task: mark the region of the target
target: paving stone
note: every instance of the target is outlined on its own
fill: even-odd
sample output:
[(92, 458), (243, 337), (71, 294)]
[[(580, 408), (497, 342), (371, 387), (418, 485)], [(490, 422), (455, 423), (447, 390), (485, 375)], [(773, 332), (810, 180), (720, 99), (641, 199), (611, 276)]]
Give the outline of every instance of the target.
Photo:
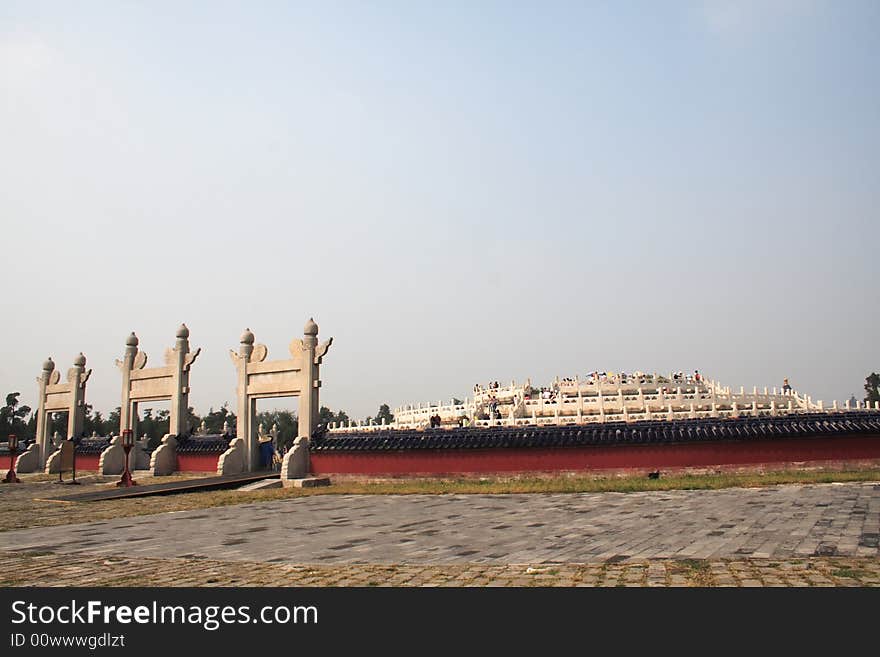
[[(390, 585), (523, 585), (622, 584), (686, 586), (707, 581), (722, 585), (798, 585), (875, 585), (880, 577), (877, 519), (880, 508), (880, 485), (859, 483), (839, 485), (781, 486), (767, 489), (547, 495), (356, 496), (350, 495), (293, 498), (269, 502), (0, 532), (0, 570), (27, 579), (0, 579), (12, 585), (58, 582), (62, 585), (113, 583), (127, 577), (157, 585), (259, 583), (301, 585), (367, 585), (371, 579)], [(701, 560), (703, 571), (667, 572), (668, 556)], [(829, 563), (863, 570), (861, 579), (829, 577)], [(807, 572), (815, 565), (825, 570), (798, 581), (791, 572)], [(113, 561), (122, 541), (126, 546), (126, 559)], [(166, 559), (169, 545), (187, 558)]]

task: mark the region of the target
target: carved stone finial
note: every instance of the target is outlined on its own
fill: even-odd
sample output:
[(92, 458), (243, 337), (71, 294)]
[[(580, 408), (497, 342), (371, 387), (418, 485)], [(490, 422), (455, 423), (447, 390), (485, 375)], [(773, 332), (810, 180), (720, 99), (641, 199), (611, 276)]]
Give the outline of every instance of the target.
[(126, 345), (130, 347), (137, 347), (139, 343), (138, 338), (133, 331), (126, 340)]
[(176, 333), (176, 337), (179, 339), (187, 339), (189, 336), (189, 330), (185, 324), (181, 324)]
[(311, 317), (305, 325), (304, 330), (304, 335), (311, 336), (318, 336), (318, 326)]
[(254, 342), (254, 335), (248, 327), (242, 334), (240, 338), (240, 343), (244, 345), (252, 345)]

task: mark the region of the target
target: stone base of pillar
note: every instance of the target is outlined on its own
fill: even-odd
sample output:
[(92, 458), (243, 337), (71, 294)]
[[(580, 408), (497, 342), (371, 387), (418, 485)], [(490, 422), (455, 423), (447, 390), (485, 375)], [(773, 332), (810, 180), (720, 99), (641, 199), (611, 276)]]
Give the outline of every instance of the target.
[(121, 436), (114, 436), (111, 440), (110, 444), (107, 448), (103, 450), (99, 458), (98, 470), (101, 475), (114, 475), (122, 473), (125, 465), (126, 455), (121, 443)]
[(281, 484), (282, 484), (284, 488), (308, 488), (322, 486), (329, 486), (331, 483), (329, 477), (307, 477), (303, 478), (282, 480)]
[(153, 452), (150, 459), (149, 468), (154, 476), (162, 476), (169, 475), (176, 471), (177, 467), (177, 453), (176, 455), (177, 442), (176, 438), (170, 434), (166, 434), (163, 438), (161, 444)]
[(242, 473), (246, 471), (245, 444), (243, 438), (236, 438), (230, 442), (229, 448), (221, 455), (218, 461), (217, 472), (217, 476)]
[(247, 484), (236, 489), (236, 490), (248, 492), (268, 489), (281, 488), (283, 483), (277, 479), (265, 479)]
[(39, 447), (38, 443), (31, 443), (26, 450), (19, 455), (15, 462), (15, 470), (19, 473), (26, 473), (37, 472), (42, 469), (40, 464)]
[(308, 476), (310, 467), (309, 458), (309, 438), (301, 436), (296, 438), (292, 446), (285, 455), (282, 461), (280, 477), (285, 487), (289, 486), (285, 481), (302, 479)]
[(59, 448), (48, 456), (44, 470), (44, 474), (56, 474), (60, 472), (61, 466), (61, 449)]

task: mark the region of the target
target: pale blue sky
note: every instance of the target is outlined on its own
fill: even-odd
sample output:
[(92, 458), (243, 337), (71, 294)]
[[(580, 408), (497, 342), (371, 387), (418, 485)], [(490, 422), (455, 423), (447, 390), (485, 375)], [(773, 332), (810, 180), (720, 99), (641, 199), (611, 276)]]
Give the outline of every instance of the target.
[(825, 400), (860, 395), (866, 374), (880, 369), (877, 248), (880, 187), (880, 4), (874, 1), (488, 2), (5, 2), (0, 5), (0, 217), (8, 310), (0, 324), (0, 390), (21, 390), (23, 403), (34, 404), (40, 363), (50, 354), (64, 371), (81, 349), (94, 370), (87, 399), (105, 412), (118, 404), (120, 377), (113, 363), (133, 329), (155, 365), (182, 320), (203, 352), (194, 368), (192, 402), (200, 412), (234, 399), (235, 372), (227, 353), (247, 325), (269, 349), (269, 358), (282, 357), (310, 315), (335, 342), (323, 369), (322, 403), (362, 417), (380, 405), (465, 396), (476, 381), (530, 377), (537, 383), (594, 369), (699, 370), (730, 385), (780, 385), (786, 375), (795, 387)]

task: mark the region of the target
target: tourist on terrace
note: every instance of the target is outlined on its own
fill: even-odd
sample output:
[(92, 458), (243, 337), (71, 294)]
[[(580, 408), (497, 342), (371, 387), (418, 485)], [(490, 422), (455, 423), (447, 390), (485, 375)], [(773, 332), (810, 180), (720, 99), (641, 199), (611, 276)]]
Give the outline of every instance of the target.
[(784, 378), (783, 387), (783, 394), (791, 394), (792, 390), (792, 387), (790, 386), (788, 378)]

